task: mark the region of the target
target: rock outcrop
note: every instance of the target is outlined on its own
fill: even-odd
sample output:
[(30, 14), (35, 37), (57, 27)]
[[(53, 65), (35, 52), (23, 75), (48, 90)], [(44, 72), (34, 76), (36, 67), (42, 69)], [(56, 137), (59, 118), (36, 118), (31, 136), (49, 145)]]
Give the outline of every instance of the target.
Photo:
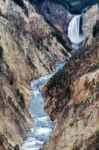
[(86, 44), (89, 45), (92, 43), (93, 37), (93, 29), (96, 23), (99, 18), (99, 10), (98, 5), (95, 5), (93, 6), (89, 9), (87, 11), (83, 16), (83, 29), (84, 35), (85, 35), (87, 39)]
[(64, 45), (70, 47), (71, 44), (67, 36), (68, 30), (68, 25), (70, 20), (72, 19), (73, 15), (69, 13), (71, 12), (67, 11), (69, 10), (67, 9), (61, 5), (50, 1), (44, 1), (41, 5), (41, 12), (44, 17), (46, 21), (50, 23), (52, 27), (54, 27), (56, 31), (56, 38), (62, 41), (63, 43), (64, 41)]
[[(91, 45), (81, 49), (80, 52), (75, 53), (70, 60), (64, 67), (62, 70), (57, 73), (56, 74), (47, 84), (44, 88), (43, 90), (45, 94), (45, 109), (49, 114), (53, 121), (53, 131), (49, 139), (44, 145), (43, 150), (94, 150), (99, 149), (99, 143), (98, 145), (99, 135), (99, 121), (98, 117), (99, 113), (99, 34), (99, 30), (97, 30), (97, 35), (98, 36), (93, 39), (93, 43)], [(99, 22), (95, 27), (95, 29), (99, 29)]]
[(82, 0), (84, 1), (78, 0), (61, 0), (63, 1), (59, 0), (48, 0), (48, 1), (59, 4), (60, 5), (61, 5), (66, 9), (68, 9), (71, 14), (81, 14), (83, 12), (89, 7), (97, 3), (99, 3), (99, 1), (97, 0), (90, 0), (92, 1), (88, 0)]

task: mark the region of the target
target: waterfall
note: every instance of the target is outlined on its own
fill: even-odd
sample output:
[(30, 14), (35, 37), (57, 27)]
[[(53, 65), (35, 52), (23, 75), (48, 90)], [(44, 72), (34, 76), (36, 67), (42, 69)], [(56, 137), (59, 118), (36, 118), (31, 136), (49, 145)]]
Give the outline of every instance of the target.
[(82, 42), (83, 42), (85, 38), (83, 33), (81, 33), (82, 29), (80, 28), (82, 28), (81, 15), (77, 15), (73, 17), (69, 24), (68, 29), (68, 36), (70, 40), (73, 44), (73, 45), (77, 46), (78, 45)]
[[(33, 126), (28, 132), (25, 137), (24, 141), (20, 149), (21, 150), (39, 150), (42, 146), (43, 143), (47, 140), (49, 136), (51, 131), (52, 131), (52, 124), (51, 120), (49, 116), (44, 110), (44, 98), (40, 89), (41, 86), (46, 84), (53, 76), (57, 71), (63, 67), (66, 62), (56, 62), (53, 67), (54, 67), (56, 71), (51, 74), (47, 75), (43, 77), (41, 77), (32, 81), (31, 83), (32, 93), (32, 99), (30, 103), (29, 110), (30, 113), (33, 119)], [(76, 15), (78, 16), (74, 16), (72, 20), (70, 21), (68, 29), (68, 36), (73, 44), (78, 45), (84, 40), (84, 34), (83, 36), (81, 27), (82, 22), (80, 21), (81, 17), (80, 15)]]

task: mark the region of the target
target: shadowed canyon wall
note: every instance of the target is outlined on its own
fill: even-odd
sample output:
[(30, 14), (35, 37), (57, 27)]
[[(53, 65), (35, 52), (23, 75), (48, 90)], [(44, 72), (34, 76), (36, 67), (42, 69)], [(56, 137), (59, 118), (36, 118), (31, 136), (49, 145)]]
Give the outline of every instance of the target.
[[(31, 91), (29, 83), (32, 79), (37, 77), (41, 75), (45, 75), (55, 69), (52, 66), (55, 61), (63, 60), (67, 58), (69, 53), (65, 49), (57, 40), (52, 34), (53, 29), (45, 22), (43, 18), (40, 14), (36, 12), (36, 8), (26, 1), (24, 1), (24, 7), (19, 5), (15, 1), (9, 0), (4, 1), (2, 0), (0, 2), (0, 138), (1, 144), (4, 148), (8, 150), (8, 147), (13, 146), (22, 143), (24, 135), (31, 126), (31, 118), (29, 114), (27, 109), (31, 98)], [(7, 146), (7, 142), (12, 144)], [(28, 14), (25, 13), (28, 12)]]

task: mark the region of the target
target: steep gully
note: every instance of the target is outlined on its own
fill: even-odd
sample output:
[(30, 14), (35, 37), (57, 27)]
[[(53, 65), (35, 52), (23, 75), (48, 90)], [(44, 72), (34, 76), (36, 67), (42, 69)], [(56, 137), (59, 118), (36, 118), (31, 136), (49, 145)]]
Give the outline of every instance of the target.
[[(53, 73), (40, 78), (36, 79), (31, 82), (32, 94), (32, 99), (30, 103), (29, 110), (30, 113), (32, 117), (33, 121), (33, 126), (28, 132), (25, 137), (23, 145), (21, 146), (21, 150), (39, 150), (42, 146), (42, 145), (48, 138), (52, 130), (52, 123), (50, 118), (46, 112), (44, 110), (44, 99), (41, 90), (40, 91), (41, 86), (45, 85), (48, 81), (57, 71), (63, 67), (65, 63), (63, 62), (57, 62), (54, 66), (56, 71)], [(68, 36), (71, 42), (72, 42), (72, 46), (74, 49), (78, 49), (79, 45), (85, 38), (82, 32), (81, 31), (81, 15), (77, 15), (73, 17), (69, 24), (68, 31)]]

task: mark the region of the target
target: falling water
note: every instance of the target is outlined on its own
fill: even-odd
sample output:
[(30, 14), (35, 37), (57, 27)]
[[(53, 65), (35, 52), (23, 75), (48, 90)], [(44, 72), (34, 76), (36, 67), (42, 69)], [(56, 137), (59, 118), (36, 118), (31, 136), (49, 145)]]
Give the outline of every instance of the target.
[[(44, 99), (42, 93), (40, 89), (41, 86), (47, 83), (49, 79), (53, 76), (55, 72), (53, 73), (43, 77), (41, 77), (32, 81), (31, 83), (32, 93), (32, 99), (30, 104), (29, 111), (33, 119), (33, 126), (28, 132), (24, 140), (24, 142), (22, 146), (21, 145), (21, 150), (39, 150), (41, 148), (43, 143), (48, 139), (49, 135), (52, 130), (52, 123), (49, 116), (44, 110)], [(73, 44), (72, 46), (78, 47), (77, 46), (84, 40), (84, 36), (81, 32), (81, 26), (80, 21), (81, 16), (79, 15), (76, 16), (75, 15), (71, 21), (70, 21), (68, 29), (68, 36), (70, 40)], [(65, 62), (61, 63), (62, 62), (57, 62), (54, 66), (56, 70), (57, 71), (64, 66)]]
[(81, 20), (81, 15), (77, 15), (73, 17), (69, 24), (68, 29), (68, 36), (70, 40), (73, 45), (72, 46), (76, 48), (80, 43), (84, 41), (85, 38), (83, 33), (80, 31), (82, 31), (81, 27), (82, 29)]

